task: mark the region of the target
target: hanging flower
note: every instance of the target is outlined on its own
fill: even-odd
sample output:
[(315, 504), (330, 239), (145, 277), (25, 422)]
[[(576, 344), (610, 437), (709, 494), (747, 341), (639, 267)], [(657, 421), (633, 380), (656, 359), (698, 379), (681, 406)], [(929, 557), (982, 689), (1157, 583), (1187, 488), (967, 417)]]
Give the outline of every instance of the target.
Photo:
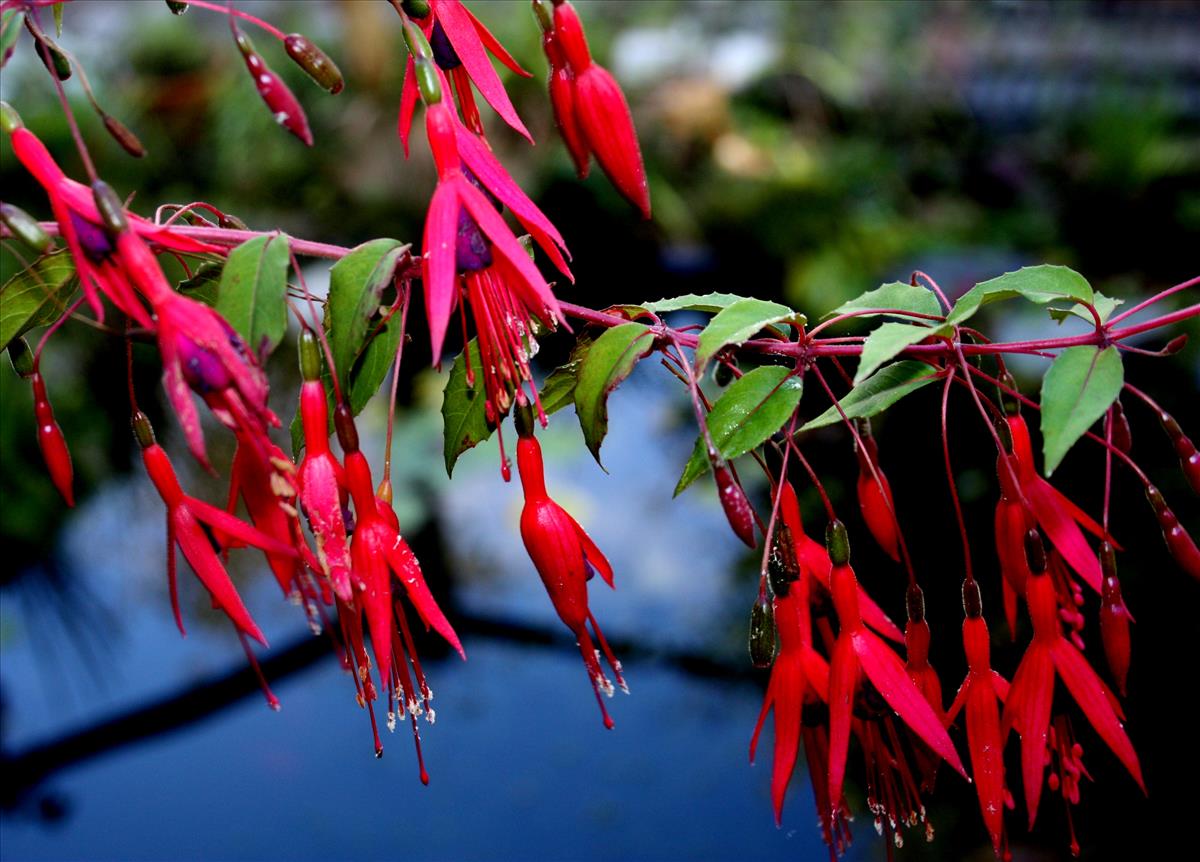
[(587, 627), (590, 622), (592, 632), (612, 670), (618, 686), (628, 694), (622, 670), (588, 606), (587, 583), (596, 571), (609, 586), (615, 588), (611, 564), (579, 524), (549, 496), (546, 490), (541, 448), (533, 434), (533, 417), (528, 407), (516, 412), (518, 436), (517, 461), (525, 499), (520, 524), (522, 539), (560, 618), (575, 635), (600, 708), (605, 726), (611, 729), (614, 723), (605, 706), (601, 693), (611, 697), (614, 691), (613, 684), (604, 673)]

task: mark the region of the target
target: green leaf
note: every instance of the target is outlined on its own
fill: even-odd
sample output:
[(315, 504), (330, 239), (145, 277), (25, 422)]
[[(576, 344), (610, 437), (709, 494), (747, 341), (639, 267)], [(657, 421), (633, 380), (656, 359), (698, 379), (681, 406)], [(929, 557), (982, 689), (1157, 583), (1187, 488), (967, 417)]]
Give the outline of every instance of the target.
[(551, 372), (545, 380), (539, 392), (539, 398), (543, 411), (549, 415), (573, 403), (579, 369), (594, 339), (585, 335), (580, 335), (571, 351), (568, 361)]
[(0, 350), (5, 349), (11, 341), (31, 328), (52, 322), (62, 315), (70, 305), (78, 285), (74, 264), (68, 251), (62, 250), (42, 256), (30, 266), (18, 272), (0, 288)]
[(371, 337), (352, 370), (349, 391), (349, 404), (354, 415), (359, 414), (379, 389), (394, 364), (396, 351), (399, 345), (402, 332), (400, 315), (398, 311), (391, 316), (386, 325)]
[[(1069, 307), (1048, 307), (1047, 311), (1052, 318), (1061, 324), (1068, 316), (1076, 316), (1093, 325), (1096, 321), (1090, 310), (1078, 303)], [(1106, 296), (1096, 291), (1092, 303), (1102, 324), (1106, 322), (1119, 305), (1124, 304), (1124, 300)]]
[(1069, 449), (1108, 409), (1120, 393), (1123, 385), (1123, 365), (1117, 348), (1111, 346), (1102, 350), (1095, 346), (1079, 346), (1063, 350), (1054, 360), (1044, 376), (1041, 393), (1041, 431), (1043, 439), (1044, 470), (1047, 477), (1056, 469)]
[(701, 373), (711, 358), (728, 345), (742, 343), (764, 328), (772, 324), (787, 321), (803, 324), (804, 316), (781, 304), (757, 299), (739, 299), (717, 313), (700, 334), (695, 360), (697, 374)]
[(855, 298), (850, 300), (823, 316), (823, 318), (866, 310), (877, 310), (870, 314), (861, 314), (860, 317), (871, 317), (884, 312), (878, 310), (895, 309), (927, 315), (940, 315), (942, 311), (936, 296), (928, 289), (901, 282), (894, 282), (866, 292)]
[(905, 349), (934, 334), (936, 330), (927, 327), (895, 322), (889, 322), (881, 325), (870, 333), (864, 344), (854, 380), (855, 385), (860, 383), (877, 369), (892, 359)]
[(339, 380), (344, 389), (350, 389), (350, 374), (357, 358), (366, 347), (366, 340), (372, 329), (372, 320), (378, 313), (385, 291), (392, 282), (396, 268), (409, 246), (392, 239), (382, 238), (363, 243), (331, 268), (330, 285), (324, 322)]
[[(873, 375), (855, 386), (840, 402), (842, 409), (849, 418), (871, 417), (883, 411), (902, 398), (936, 379), (936, 370), (927, 364), (916, 360), (902, 360), (882, 368)], [(828, 410), (804, 425), (800, 430), (806, 431), (842, 422), (842, 414), (832, 405)]]
[(600, 464), (599, 450), (607, 430), (607, 397), (632, 371), (638, 360), (650, 353), (654, 343), (653, 331), (643, 324), (630, 322), (608, 329), (591, 345), (579, 369), (574, 395), (576, 411), (586, 443), (596, 460)]
[(981, 306), (1019, 296), (1037, 304), (1044, 304), (1058, 300), (1067, 299), (1092, 303), (1094, 294), (1088, 282), (1078, 273), (1068, 267), (1051, 265), (1039, 265), (1018, 270), (978, 284), (958, 299), (947, 318), (947, 325), (958, 325), (972, 316)]
[(644, 304), (645, 309), (660, 314), (674, 311), (687, 310), (715, 313), (745, 298), (737, 295), (722, 293), (710, 293), (701, 295), (689, 294), (673, 298), (667, 298)]
[(224, 261), (207, 261), (198, 266), (191, 277), (178, 283), (178, 290), (189, 298), (202, 303), (211, 307), (215, 307), (219, 294), (219, 286), (224, 265)]
[[(487, 421), (485, 409), (487, 401), (481, 369), (477, 340), (473, 339), (468, 343), (466, 351), (455, 358), (444, 392), (442, 411), (444, 423), (444, 455), (447, 474), (451, 475), (458, 457), (464, 452), (489, 438), (494, 429)], [(467, 380), (465, 356), (468, 351), (474, 375), (474, 386), (468, 385)]]
[(271, 353), (286, 334), (287, 324), (286, 290), (289, 261), (287, 235), (277, 234), (251, 239), (231, 251), (222, 271), (215, 307), (242, 337), (254, 352)]
[(0, 67), (6, 64), (14, 48), (24, 23), (24, 11), (16, 8), (5, 11), (0, 19)]
[[(713, 407), (707, 418), (710, 435), (720, 454), (727, 460), (741, 456), (765, 442), (789, 420), (799, 403), (802, 392), (802, 380), (781, 366), (764, 366), (752, 370), (730, 384)], [(704, 438), (698, 435), (694, 448), (674, 491), (676, 496), (710, 468)]]

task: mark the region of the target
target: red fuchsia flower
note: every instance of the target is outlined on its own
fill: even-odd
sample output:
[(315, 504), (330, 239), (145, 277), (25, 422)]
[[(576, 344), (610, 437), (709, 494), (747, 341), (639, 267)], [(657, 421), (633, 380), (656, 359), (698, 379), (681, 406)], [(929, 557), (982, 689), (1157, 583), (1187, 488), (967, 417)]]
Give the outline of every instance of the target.
[(879, 546), (896, 562), (900, 561), (899, 534), (894, 501), (890, 485), (879, 463), (877, 446), (865, 420), (859, 425), (862, 444), (855, 447), (859, 468), (857, 483), (857, 496), (861, 512), (871, 534)]
[[(832, 564), (827, 549), (804, 532), (798, 500), (794, 488), (790, 482), (783, 482), (780, 494), (780, 514), (794, 542), (796, 557), (801, 568), (827, 593), (830, 589), (830, 575)], [(897, 643), (903, 642), (904, 638), (899, 629), (859, 585), (857, 595), (859, 606), (864, 622), (878, 633)]]
[(335, 425), (344, 454), (346, 482), (355, 506), (356, 524), (351, 544), (352, 584), (367, 620), (381, 681), (391, 692), (394, 681), (393, 642), (396, 633), (391, 580), (394, 572), (427, 629), (432, 627), (465, 659), (465, 655), (458, 637), (427, 586), (418, 562), (407, 544), (399, 534), (394, 513), (388, 505), (381, 507), (373, 489), (369, 465), (358, 447), (357, 435), (349, 409), (341, 404), (335, 412)]
[(852, 710), (864, 676), (915, 735), (965, 777), (965, 770), (936, 712), (908, 676), (900, 659), (884, 642), (866, 628), (858, 603), (858, 584), (849, 562), (849, 544), (844, 525), (836, 520), (829, 525), (827, 545), (832, 564), (831, 593), (840, 628), (830, 661), (830, 747), (829, 778), (831, 799), (839, 799), (842, 792), (851, 726)]
[(38, 443), (52, 481), (68, 506), (74, 507), (73, 482), (73, 468), (71, 456), (61, 428), (55, 418), (52, 407), (47, 396), (44, 382), (40, 372), (35, 370), (31, 377), (33, 391), (35, 418), (37, 423)]
[[(786, 524), (776, 523), (768, 565), (769, 578), (774, 596), (774, 619), (779, 638), (779, 653), (774, 661), (766, 694), (750, 743), (750, 762), (754, 761), (759, 738), (769, 711), (774, 710), (774, 742), (772, 780), (772, 797), (777, 825), (781, 824), (785, 794), (798, 757), (802, 732), (805, 727), (802, 714), (806, 706), (812, 707), (826, 700), (828, 689), (828, 663), (813, 647), (809, 597), (810, 574), (801, 567), (795, 557), (793, 540)], [(818, 804), (818, 814), (828, 835), (827, 840), (832, 841), (831, 806)], [(813, 772), (814, 792), (820, 800), (820, 791), (816, 784), (818, 773)]]
[(628, 692), (621, 668), (588, 606), (587, 583), (597, 571), (607, 584), (615, 589), (611, 565), (582, 527), (548, 495), (545, 485), (543, 461), (540, 446), (533, 434), (532, 411), (522, 407), (515, 413), (519, 438), (517, 444), (517, 462), (525, 499), (520, 524), (522, 539), (560, 618), (575, 635), (606, 726), (609, 730), (615, 725), (605, 706), (601, 693), (611, 697), (614, 691), (613, 684), (604, 673), (587, 627), (588, 622), (621, 690)]
[(543, 31), (542, 45), (550, 68), (548, 90), (556, 124), (574, 164), (578, 176), (582, 179), (587, 177), (590, 167), (590, 152), (576, 113), (574, 75), (567, 61), (554, 29), (553, 14), (544, 3), (534, 0), (533, 7)]
[[(98, 320), (104, 320), (104, 297), (122, 312), (149, 330), (154, 326), (144, 306), (131, 286), (123, 265), (116, 257), (114, 241), (107, 232), (103, 214), (98, 208), (91, 189), (66, 177), (42, 142), (26, 128), (18, 127), (12, 131), (13, 152), (22, 164), (45, 189), (61, 235), (66, 242), (77, 268), (84, 294)], [(125, 217), (133, 231), (144, 240), (163, 248), (183, 253), (222, 252), (220, 248), (190, 239), (129, 212)]]
[(237, 27), (231, 14), (230, 24), (236, 43), (260, 97), (272, 113), (276, 122), (299, 139), (307, 146), (313, 146), (313, 136), (304, 111), (298, 100), (278, 75), (273, 72), (257, 52), (248, 36)]
[[(648, 219), (651, 215), (650, 197), (640, 147), (627, 101), (620, 87), (610, 73), (592, 60), (580, 18), (570, 3), (555, 0), (553, 33), (572, 74), (573, 96), (555, 105), (560, 128), (573, 122), (558, 115), (558, 109), (573, 112), (575, 126), (603, 169), (620, 193)], [(572, 155), (578, 165), (579, 159), (573, 150)]]
[(301, 334), (299, 351), (303, 381), (300, 396), (300, 411), (305, 441), (305, 451), (296, 473), (298, 496), (316, 542), (316, 553), (320, 570), (327, 576), (341, 603), (350, 603), (353, 599), (350, 553), (346, 532), (348, 495), (344, 472), (329, 447), (328, 407), (325, 389), (320, 377), (320, 360), (316, 337), (308, 330)]
[[(509, 126), (533, 143), (532, 137), (517, 114), (499, 77), (488, 58), (488, 52), (510, 70), (523, 77), (531, 77), (476, 17), (458, 0), (427, 0), (428, 11), (421, 15), (416, 3), (406, 4), (406, 11), (417, 23), (431, 45), (436, 65), (450, 76), (464, 122), (473, 133), (482, 136), (483, 128), (471, 88), (473, 83), (486, 101)], [(419, 97), (418, 79), (421, 73), (411, 52), (405, 68), (398, 125), (398, 131), (406, 156), (413, 112)]]
[(933, 709), (940, 719), (944, 719), (943, 696), (939, 677), (929, 662), (928, 657), (931, 634), (925, 615), (924, 596), (919, 586), (911, 584), (907, 593), (908, 619), (905, 630), (906, 659), (905, 668), (909, 677)]
[(1135, 751), (1121, 724), (1124, 715), (1116, 698), (1095, 673), (1082, 654), (1062, 633), (1058, 602), (1051, 578), (1047, 575), (1045, 555), (1037, 531), (1029, 532), (1026, 544), (1030, 573), (1026, 583), (1026, 599), (1033, 627), (1033, 637), (1013, 679), (1003, 713), (1001, 733), (1005, 736), (1015, 727), (1021, 738), (1023, 779), (1030, 829), (1035, 822), (1047, 756), (1047, 737), (1056, 676), (1060, 678), (1093, 727), (1145, 792), (1145, 787)]
[(174, 615), (180, 631), (184, 632), (178, 597), (174, 546), (176, 542), (203, 585), (209, 592), (215, 606), (226, 614), (238, 630), (266, 646), (267, 641), (245, 607), (202, 525), (206, 525), (231, 540), (259, 548), (265, 552), (283, 557), (295, 557), (296, 551), (289, 545), (278, 541), (222, 510), (184, 493), (165, 451), (156, 443), (152, 427), (144, 413), (137, 412), (132, 422), (147, 472), (167, 507), (168, 578)]
[(984, 822), (998, 858), (1002, 858), (1006, 844), (1003, 821), (1004, 807), (1011, 807), (1011, 798), (1005, 789), (1003, 755), (1003, 738), (1000, 728), (1000, 704), (1008, 696), (1009, 684), (990, 666), (990, 636), (983, 616), (978, 584), (972, 580), (964, 582), (963, 593), (965, 616), (962, 632), (968, 672), (945, 719), (950, 725), (965, 706), (966, 712), (966, 731), (973, 779)]

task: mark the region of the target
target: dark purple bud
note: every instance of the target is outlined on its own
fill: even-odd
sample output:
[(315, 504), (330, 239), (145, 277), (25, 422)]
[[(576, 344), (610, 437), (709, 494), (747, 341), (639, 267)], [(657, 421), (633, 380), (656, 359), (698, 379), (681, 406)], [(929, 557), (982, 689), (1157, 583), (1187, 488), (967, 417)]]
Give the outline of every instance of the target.
[(339, 93), (344, 88), (344, 79), (337, 65), (318, 47), (302, 34), (294, 33), (286, 36), (284, 40), (285, 49), (289, 56), (320, 86), (333, 94)]
[(1132, 450), (1132, 438), (1130, 425), (1119, 400), (1112, 404), (1112, 444), (1119, 450), (1127, 454)]

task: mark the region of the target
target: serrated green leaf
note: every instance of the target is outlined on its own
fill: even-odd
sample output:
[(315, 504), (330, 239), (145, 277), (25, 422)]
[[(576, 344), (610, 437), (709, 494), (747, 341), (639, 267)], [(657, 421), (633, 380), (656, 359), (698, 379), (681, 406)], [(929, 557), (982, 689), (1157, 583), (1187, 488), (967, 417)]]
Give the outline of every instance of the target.
[(1065, 349), (1055, 359), (1044, 376), (1041, 394), (1041, 431), (1043, 439), (1044, 471), (1047, 477), (1056, 469), (1069, 449), (1108, 409), (1120, 393), (1123, 385), (1123, 365), (1117, 348), (1111, 346), (1102, 350), (1095, 346), (1081, 346)]
[(203, 263), (196, 269), (191, 277), (178, 283), (178, 290), (187, 297), (211, 307), (215, 307), (219, 294), (219, 286), (224, 265), (224, 261), (208, 261)]
[[(882, 368), (873, 375), (855, 386), (839, 403), (848, 418), (864, 418), (873, 416), (883, 411), (902, 398), (936, 379), (936, 370), (927, 364), (916, 360), (902, 360)], [(843, 417), (834, 405), (827, 410), (801, 427), (800, 431), (807, 431), (841, 422)]]
[(935, 330), (927, 327), (895, 322), (890, 322), (881, 325), (870, 333), (863, 346), (854, 380), (855, 385), (860, 383), (876, 370), (907, 348), (934, 334)]
[[(1069, 307), (1048, 307), (1047, 310), (1050, 316), (1057, 322), (1061, 324), (1067, 317), (1073, 316), (1078, 317), (1091, 324), (1095, 324), (1095, 319), (1089, 309), (1077, 303)], [(1119, 305), (1124, 304), (1124, 300), (1106, 296), (1098, 292), (1094, 292), (1094, 298), (1092, 303), (1102, 324), (1106, 322)]]
[(1087, 302), (1093, 301), (1094, 294), (1089, 284), (1080, 274), (1065, 266), (1039, 265), (1018, 270), (978, 284), (958, 299), (947, 318), (947, 325), (959, 325), (972, 316), (984, 305), (1019, 296), (1037, 304), (1042, 304), (1065, 299)]
[(882, 310), (894, 309), (927, 315), (940, 315), (942, 311), (936, 296), (928, 289), (901, 282), (894, 282), (866, 292), (857, 297), (846, 302), (827, 314), (822, 318), (868, 310), (876, 310), (871, 314), (861, 314), (860, 317), (869, 317), (884, 313)]
[(654, 343), (653, 331), (643, 324), (630, 322), (608, 329), (589, 348), (579, 370), (574, 394), (576, 411), (586, 444), (599, 464), (599, 450), (607, 430), (607, 397), (632, 371), (638, 360), (650, 353)]
[(594, 339), (586, 335), (580, 335), (572, 348), (567, 362), (555, 369), (548, 375), (539, 391), (539, 398), (543, 411), (548, 415), (574, 403), (574, 395), (580, 367)]
[(13, 50), (24, 23), (24, 11), (16, 8), (5, 11), (0, 18), (0, 69), (6, 64)]
[(344, 389), (350, 389), (350, 374), (358, 357), (366, 347), (366, 339), (372, 330), (371, 321), (378, 313), (385, 291), (392, 281), (397, 265), (410, 247), (394, 239), (382, 238), (363, 243), (331, 268), (330, 285), (324, 323), (339, 380)]
[(723, 293), (711, 293), (701, 295), (689, 294), (673, 298), (665, 298), (654, 302), (646, 303), (643, 307), (648, 310), (660, 314), (674, 311), (687, 310), (717, 313), (732, 304), (747, 298), (741, 296)]
[(0, 287), (0, 350), (5, 349), (11, 341), (31, 328), (52, 322), (62, 315), (70, 305), (78, 286), (75, 266), (68, 251), (62, 250), (40, 257), (30, 266), (18, 272)]
[(215, 308), (243, 338), (253, 351), (271, 353), (286, 334), (287, 324), (286, 290), (289, 262), (288, 239), (284, 234), (252, 238), (231, 251), (221, 273)]
[(695, 359), (697, 374), (701, 373), (709, 361), (726, 346), (739, 344), (747, 340), (767, 326), (785, 321), (803, 324), (804, 316), (781, 304), (752, 298), (737, 300), (717, 313), (700, 334)]
[[(787, 423), (798, 405), (802, 394), (802, 380), (781, 366), (764, 366), (752, 370), (730, 384), (713, 406), (707, 418), (707, 425), (714, 444), (725, 459), (730, 460), (745, 454), (763, 443)], [(674, 491), (676, 496), (711, 467), (702, 435), (698, 436), (694, 448)]]
[[(486, 398), (477, 339), (472, 339), (467, 346), (467, 350), (455, 358), (444, 392), (442, 411), (444, 426), (444, 455), (447, 474), (452, 476), (454, 465), (461, 454), (489, 438), (495, 429), (486, 421)], [(467, 384), (467, 366), (464, 357), (468, 352), (474, 375), (474, 386)]]

